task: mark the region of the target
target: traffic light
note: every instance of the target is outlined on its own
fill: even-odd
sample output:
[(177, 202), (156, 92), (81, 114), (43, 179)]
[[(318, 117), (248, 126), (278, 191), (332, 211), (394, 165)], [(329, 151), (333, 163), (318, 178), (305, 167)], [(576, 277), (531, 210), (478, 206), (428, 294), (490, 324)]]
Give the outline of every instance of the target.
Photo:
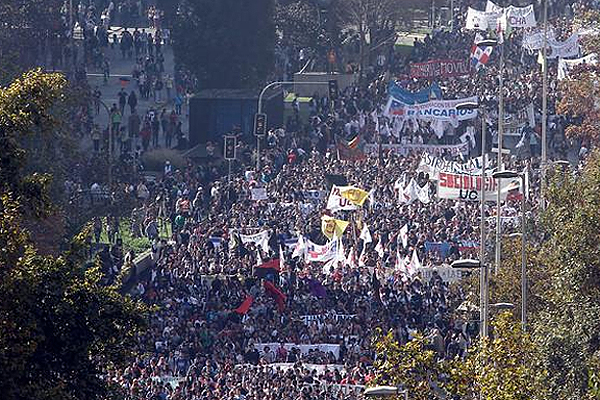
[(267, 123), (267, 115), (263, 113), (257, 113), (256, 115), (255, 113), (254, 130), (254, 134), (257, 136), (262, 136), (266, 135)]
[(338, 84), (337, 80), (329, 80), (328, 82), (329, 94), (329, 98), (332, 100), (336, 100), (338, 97)]
[(234, 136), (225, 136), (224, 139), (224, 158), (227, 160), (235, 160), (236, 158), (236, 137)]

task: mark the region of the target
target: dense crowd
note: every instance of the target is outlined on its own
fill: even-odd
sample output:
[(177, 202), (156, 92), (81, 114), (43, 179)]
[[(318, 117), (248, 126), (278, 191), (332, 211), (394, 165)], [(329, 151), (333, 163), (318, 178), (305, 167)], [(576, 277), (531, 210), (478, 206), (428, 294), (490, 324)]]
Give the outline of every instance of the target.
[[(249, 144), (240, 139), (233, 175), (228, 180), (224, 164), (188, 165), (177, 168), (167, 162), (156, 180), (140, 179), (141, 154), (154, 147), (183, 147), (182, 116), (186, 96), (194, 82), (184, 75), (171, 77), (164, 71), (161, 48), (168, 43), (168, 31), (161, 25), (161, 12), (153, 7), (146, 11), (137, 1), (126, 1), (79, 8), (77, 19), (82, 22), (85, 62), (110, 76), (110, 65), (105, 53), (111, 45), (134, 64), (132, 89), (118, 93), (119, 102), (109, 106), (111, 130), (116, 133), (113, 151), (121, 155), (112, 194), (103, 191), (98, 184), (106, 167), (100, 153), (109, 146), (107, 133), (92, 124), (90, 128), (96, 154), (81, 169), (99, 201), (116, 196), (137, 203), (130, 217), (132, 235), (151, 240), (152, 268), (137, 275), (131, 254), (122, 254), (118, 218), (94, 221), (95, 242), (106, 229), (111, 246), (101, 255), (112, 280), (122, 269), (133, 268), (136, 279), (132, 294), (157, 307), (147, 332), (138, 337), (139, 358), (125, 370), (107, 369), (105, 378), (123, 388), (127, 399), (195, 400), (200, 399), (355, 399), (372, 379), (375, 354), (371, 345), (376, 327), (391, 331), (401, 344), (422, 333), (438, 358), (464, 357), (479, 328), (471, 314), (456, 311), (469, 297), (447, 277), (437, 274), (459, 257), (478, 258), (480, 212), (478, 203), (438, 199), (431, 178), (418, 170), (423, 152), (381, 150), (346, 159), (340, 155), (340, 145), (358, 137), (363, 144), (421, 144), (433, 146), (462, 144), (465, 132), (474, 134), (462, 154), (436, 149), (438, 157), (461, 162), (481, 155), (480, 118), (442, 125), (420, 120), (405, 121), (385, 114), (390, 75), (398, 86), (413, 92), (428, 87), (434, 82), (408, 78), (410, 62), (468, 57), (475, 33), (460, 28), (463, 21), (457, 16), (454, 31), (437, 30), (416, 43), (410, 56), (388, 57), (389, 65), (373, 74), (366, 85), (352, 85), (342, 89), (337, 100), (316, 96), (308, 103), (310, 119), (302, 120), (297, 102), (285, 125), (268, 133), (261, 156), (261, 170), (254, 171), (257, 154)], [(504, 156), (505, 168), (528, 172), (528, 216), (535, 216), (539, 199), (541, 100), (541, 74), (535, 56), (524, 52), (520, 44), (522, 32), (516, 31), (492, 57), (482, 74), (437, 80), (445, 100), (477, 95), (487, 101), (488, 153), (497, 143), (498, 75), (504, 75), (506, 112), (515, 114), (532, 103), (537, 126), (520, 131), (526, 149)], [(370, 193), (367, 202), (356, 210), (336, 212), (336, 218), (351, 222), (336, 248), (336, 257), (326, 262), (309, 262), (310, 244), (327, 245), (321, 225), (332, 183), (341, 179)], [(571, 121), (556, 114), (556, 65), (549, 64), (548, 138), (551, 158), (581, 162), (580, 149), (589, 145), (565, 138), (565, 129)], [(566, 37), (572, 28), (563, 17), (587, 2), (553, 2), (550, 12), (559, 37)], [(500, 210), (505, 233), (520, 226), (519, 198), (509, 198)], [(155, 35), (137, 28), (113, 37), (107, 34), (112, 19), (133, 24), (146, 18)], [(487, 202), (484, 217), (488, 221), (487, 254), (494, 252), (496, 204)], [(418, 200), (402, 201), (402, 191), (413, 179), (422, 194)], [(138, 99), (151, 99), (168, 107), (139, 110)], [(80, 185), (69, 181), (64, 187), (70, 192), (82, 191)], [(255, 200), (256, 189), (265, 189), (266, 199)], [(504, 52), (504, 68), (500, 71), (499, 52)], [(96, 115), (100, 112), (101, 93), (97, 94)], [(306, 55), (292, 64), (301, 69)], [(406, 226), (405, 238), (399, 231)]]

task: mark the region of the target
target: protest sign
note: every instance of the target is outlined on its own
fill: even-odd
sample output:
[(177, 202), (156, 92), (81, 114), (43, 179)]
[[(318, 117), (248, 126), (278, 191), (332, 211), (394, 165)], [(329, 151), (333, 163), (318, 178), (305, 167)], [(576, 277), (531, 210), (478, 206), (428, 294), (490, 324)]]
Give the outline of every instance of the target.
[[(463, 155), (469, 152), (468, 142), (464, 142), (456, 145), (436, 145), (414, 144), (382, 144), (381, 147), (383, 152), (392, 152), (396, 154), (405, 156), (412, 152), (425, 152), (434, 155), (443, 155), (444, 153), (448, 153), (452, 155)], [(378, 144), (370, 144), (365, 146), (365, 154), (373, 155), (378, 153)]]
[(260, 246), (264, 252), (268, 252), (269, 248), (268, 242), (270, 235), (270, 231), (266, 230), (259, 233), (255, 234), (248, 235), (240, 234), (240, 238), (243, 244), (254, 243), (258, 246)]
[(257, 201), (263, 200), (267, 200), (268, 198), (266, 190), (266, 188), (252, 188), (251, 191), (252, 200)]
[(418, 272), (421, 278), (425, 282), (429, 282), (433, 277), (434, 273), (437, 273), (445, 283), (452, 283), (460, 281), (462, 278), (462, 271), (458, 269), (453, 268), (449, 266), (441, 266), (437, 267), (427, 267), (419, 268)]
[(477, 117), (477, 109), (456, 110), (456, 105), (464, 103), (477, 103), (478, 99), (474, 97), (452, 100), (437, 100), (419, 104), (406, 104), (390, 95), (384, 113), (389, 116), (395, 116), (425, 120), (456, 121), (461, 121), (471, 119)]
[(307, 262), (325, 262), (333, 259), (339, 256), (338, 251), (338, 240), (333, 240), (324, 245), (319, 245), (309, 240), (306, 241), (305, 260)]
[(421, 160), (417, 169), (417, 172), (422, 172), (428, 174), (430, 180), (438, 180), (439, 174), (441, 172), (449, 172), (454, 173), (475, 175), (481, 173), (482, 163), (482, 158), (480, 157), (474, 158), (469, 160), (465, 163), (459, 163), (455, 161), (449, 161), (437, 156), (431, 155), (426, 152), (421, 155)]
[[(437, 190), (438, 198), (471, 201), (480, 201), (482, 176), (478, 176), (440, 172), (437, 184)], [(485, 201), (496, 201), (497, 195), (496, 191), (498, 183), (497, 180), (487, 175), (484, 180), (485, 184)], [(513, 179), (501, 179), (501, 200), (504, 201), (510, 191), (516, 190), (520, 190), (520, 178)]]
[(589, 55), (581, 58), (571, 60), (559, 59), (558, 66), (557, 76), (559, 80), (567, 79), (571, 70), (575, 67), (579, 65), (596, 65), (598, 61), (597, 54), (593, 53)]
[(433, 99), (441, 99), (442, 95), (440, 86), (436, 83), (434, 83), (430, 86), (422, 89), (416, 92), (412, 92), (405, 89), (401, 87), (395, 82), (390, 82), (388, 86), (388, 94), (401, 101), (407, 104), (425, 103)]
[(425, 62), (410, 64), (410, 76), (414, 78), (424, 78), (431, 79), (464, 76), (471, 74), (470, 62), (466, 59), (464, 60), (433, 60)]
[(344, 190), (351, 189), (351, 186), (339, 186), (333, 185), (332, 189), (327, 202), (326, 209), (333, 211), (348, 210), (355, 210), (359, 208), (358, 206), (354, 204), (348, 199), (342, 196), (341, 191)]

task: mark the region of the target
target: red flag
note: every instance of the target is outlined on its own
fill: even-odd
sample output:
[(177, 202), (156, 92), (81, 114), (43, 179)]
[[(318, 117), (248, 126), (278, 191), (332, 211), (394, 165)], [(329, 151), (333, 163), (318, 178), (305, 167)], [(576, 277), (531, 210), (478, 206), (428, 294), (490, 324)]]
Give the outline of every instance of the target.
[(285, 306), (286, 296), (276, 287), (270, 282), (268, 281), (264, 281), (263, 285), (264, 285), (265, 290), (274, 298), (277, 304), (279, 311), (281, 312), (284, 310)]
[(280, 261), (278, 257), (277, 259), (273, 259), (258, 266), (255, 268), (268, 269), (273, 269), (277, 271), (278, 272), (280, 272)]
[(237, 313), (242, 315), (246, 314), (249, 310), (252, 304), (254, 299), (251, 295), (247, 295), (246, 299), (243, 302), (239, 307), (234, 310)]

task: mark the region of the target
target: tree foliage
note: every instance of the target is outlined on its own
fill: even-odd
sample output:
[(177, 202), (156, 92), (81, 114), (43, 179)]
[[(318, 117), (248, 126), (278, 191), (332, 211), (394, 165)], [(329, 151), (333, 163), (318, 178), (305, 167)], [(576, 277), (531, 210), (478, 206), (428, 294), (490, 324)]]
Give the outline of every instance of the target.
[(57, 257), (41, 256), (32, 244), (22, 222), (27, 214), (43, 219), (53, 207), (48, 196), (48, 184), (51, 177), (41, 173), (26, 173), (26, 152), (19, 144), (22, 138), (41, 132), (51, 131), (56, 124), (54, 112), (62, 100), (66, 82), (60, 74), (44, 74), (39, 71), (31, 71), (0, 91), (0, 361), (0, 391), (3, 399), (94, 399), (104, 397), (110, 390), (101, 377), (102, 368), (125, 362), (133, 347), (135, 332), (145, 324), (144, 308), (138, 303), (120, 294), (118, 286), (106, 286), (101, 283), (102, 275), (98, 266), (86, 267), (88, 255), (85, 245), (89, 232), (85, 231), (73, 240), (70, 250)]
[(173, 30), (173, 46), (176, 62), (184, 66), (197, 77), (201, 89), (220, 88), (240, 89), (245, 88), (255, 89), (266, 81), (274, 67), (275, 28), (273, 19), (274, 7), (274, 0), (258, 0), (250, 1), (228, 0), (215, 1), (209, 0), (182, 0)]
[(429, 349), (431, 345), (421, 335), (401, 346), (395, 341), (392, 332), (376, 338), (374, 345), (377, 355), (375, 385), (383, 384), (401, 386), (407, 390), (409, 400), (426, 400), (438, 398), (446, 398), (466, 400), (482, 399), (487, 400), (544, 400), (548, 398), (543, 379), (545, 375), (538, 365), (535, 347), (529, 336), (523, 333), (520, 325), (508, 311), (497, 316), (492, 322), (492, 338), (478, 341), (471, 346), (466, 357), (440, 361), (436, 361), (435, 352)]
[(600, 252), (598, 248), (600, 241), (600, 232), (597, 228), (600, 223), (600, 154), (593, 152), (580, 176), (576, 178), (568, 173), (558, 171), (554, 173), (548, 192), (549, 205), (543, 219), (543, 227), (549, 236), (542, 249), (546, 254), (544, 263), (549, 272), (550, 289), (541, 293), (545, 306), (534, 318), (534, 339), (539, 347), (545, 367), (548, 371), (548, 384), (555, 398), (566, 399), (581, 399), (591, 395), (591, 384), (598, 369), (598, 357), (600, 353), (600, 323), (597, 317), (600, 313)]
[(600, 93), (600, 88), (598, 84), (598, 76), (599, 68), (591, 66), (582, 66), (571, 72), (571, 79), (565, 80), (561, 82), (560, 87), (561, 98), (557, 108), (557, 113), (571, 117), (574, 123), (567, 127), (565, 132), (568, 137), (590, 139), (597, 143), (600, 138), (600, 112), (598, 100)]
[(314, 4), (303, 1), (297, 1), (287, 4), (280, 3), (276, 5), (275, 20), (277, 29), (281, 37), (281, 45), (302, 48), (324, 49), (331, 40), (328, 36), (328, 32), (322, 27), (319, 21), (319, 12), (317, 8)]

